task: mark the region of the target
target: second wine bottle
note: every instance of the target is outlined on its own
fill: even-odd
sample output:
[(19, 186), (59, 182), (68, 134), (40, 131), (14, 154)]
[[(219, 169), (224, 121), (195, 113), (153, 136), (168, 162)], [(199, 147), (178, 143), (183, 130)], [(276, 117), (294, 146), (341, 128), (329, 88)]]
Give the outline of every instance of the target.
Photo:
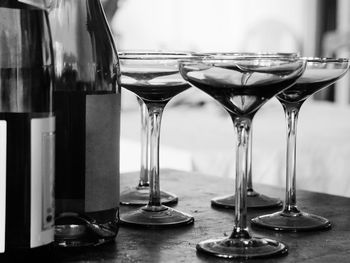
[(55, 59), (56, 87), (54, 93), (54, 109), (57, 116), (55, 201), (56, 203), (55, 240), (57, 245), (67, 247), (87, 246), (103, 243), (114, 239), (118, 232), (119, 216), (119, 145), (120, 123), (120, 103), (119, 66), (117, 54), (112, 35), (99, 0), (52, 0), (49, 12), (49, 17), (52, 31)]

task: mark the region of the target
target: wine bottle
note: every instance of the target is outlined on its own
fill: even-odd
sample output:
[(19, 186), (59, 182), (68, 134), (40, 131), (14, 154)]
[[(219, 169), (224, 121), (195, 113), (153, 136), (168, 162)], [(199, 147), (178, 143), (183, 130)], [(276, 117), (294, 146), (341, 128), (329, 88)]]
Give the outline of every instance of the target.
[(99, 0), (52, 0), (49, 9), (49, 16), (54, 44), (56, 83), (54, 93), (54, 109), (57, 119), (56, 175), (55, 186), (56, 215), (55, 242), (58, 246), (67, 247), (86, 246), (99, 244), (113, 240), (117, 234), (119, 223), (119, 145), (120, 123), (120, 105), (119, 64), (116, 50), (112, 35)]
[(55, 120), (52, 103), (53, 87), (53, 52), (47, 11), (35, 5), (26, 4), (16, 0), (0, 1), (0, 254), (19, 249), (25, 250), (40, 247), (51, 244), (54, 239), (54, 199), (53, 195), (54, 179)]

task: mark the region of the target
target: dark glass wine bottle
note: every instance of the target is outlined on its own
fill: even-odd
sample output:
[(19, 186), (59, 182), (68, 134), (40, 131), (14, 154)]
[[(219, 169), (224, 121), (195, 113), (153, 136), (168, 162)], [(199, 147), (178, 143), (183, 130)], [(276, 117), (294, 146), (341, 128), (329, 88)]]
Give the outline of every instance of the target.
[(94, 245), (113, 240), (118, 232), (119, 216), (119, 145), (120, 123), (120, 103), (119, 66), (117, 54), (112, 35), (99, 0), (50, 0), (49, 16), (54, 44), (56, 82), (54, 96), (54, 109), (57, 119), (56, 175), (55, 186), (56, 216), (55, 243), (60, 246), (67, 247), (72, 247)]
[(21, 249), (37, 248), (52, 243), (54, 239), (54, 199), (53, 194), (54, 176), (55, 122), (55, 118), (52, 111), (53, 79), (53, 52), (47, 12), (36, 5), (27, 4), (16, 0), (0, 1), (0, 253)]

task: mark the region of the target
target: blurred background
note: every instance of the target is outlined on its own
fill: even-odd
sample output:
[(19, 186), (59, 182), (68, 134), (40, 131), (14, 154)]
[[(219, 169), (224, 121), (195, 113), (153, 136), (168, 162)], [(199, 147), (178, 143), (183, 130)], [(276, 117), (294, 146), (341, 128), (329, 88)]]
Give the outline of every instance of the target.
[[(219, 0), (102, 0), (116, 40), (118, 50), (140, 49), (145, 50), (175, 50), (208, 51), (255, 51), (278, 52), (298, 52), (304, 56), (348, 56), (350, 45), (350, 1), (344, 0)], [(348, 104), (350, 96), (348, 90), (344, 88), (330, 88), (315, 95), (315, 99), (334, 101), (338, 103)]]
[[(301, 56), (315, 57), (349, 57), (350, 43), (350, 0), (102, 0), (103, 4), (115, 38), (118, 50), (186, 50), (202, 52), (224, 51), (233, 52), (241, 51), (282, 52), (299, 52)], [(350, 182), (348, 162), (350, 158), (350, 144), (349, 73), (333, 86), (316, 94), (306, 102), (302, 109), (299, 121), (297, 181), (301, 188), (318, 191), (350, 196)], [(192, 88), (174, 98), (167, 106), (163, 119), (161, 141), (161, 167), (203, 172), (219, 176), (234, 176), (233, 136), (232, 123), (228, 116), (210, 97)], [(254, 125), (253, 170), (255, 181), (282, 186), (284, 182), (285, 166), (285, 121), (281, 105), (276, 100), (272, 100), (256, 115)], [(139, 108), (134, 95), (122, 88), (122, 137), (121, 172), (139, 170), (139, 151), (140, 125)]]

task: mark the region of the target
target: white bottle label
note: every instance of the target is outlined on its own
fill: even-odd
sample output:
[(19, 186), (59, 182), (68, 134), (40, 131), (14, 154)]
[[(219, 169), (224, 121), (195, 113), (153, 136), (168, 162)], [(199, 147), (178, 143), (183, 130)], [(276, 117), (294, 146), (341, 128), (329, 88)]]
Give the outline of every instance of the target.
[(5, 251), (5, 231), (6, 209), (6, 163), (7, 157), (6, 159), (7, 143), (7, 122), (3, 120), (0, 120), (0, 253), (6, 252)]
[(31, 248), (41, 246), (53, 242), (54, 236), (54, 198), (53, 194), (54, 178), (55, 126), (55, 117), (49, 117), (47, 118), (36, 118), (31, 120), (31, 217), (30, 246)]
[(85, 212), (95, 212), (105, 210), (114, 209), (119, 206), (119, 147), (120, 125), (120, 94), (105, 94), (101, 95), (86, 95), (86, 155), (85, 200)]

